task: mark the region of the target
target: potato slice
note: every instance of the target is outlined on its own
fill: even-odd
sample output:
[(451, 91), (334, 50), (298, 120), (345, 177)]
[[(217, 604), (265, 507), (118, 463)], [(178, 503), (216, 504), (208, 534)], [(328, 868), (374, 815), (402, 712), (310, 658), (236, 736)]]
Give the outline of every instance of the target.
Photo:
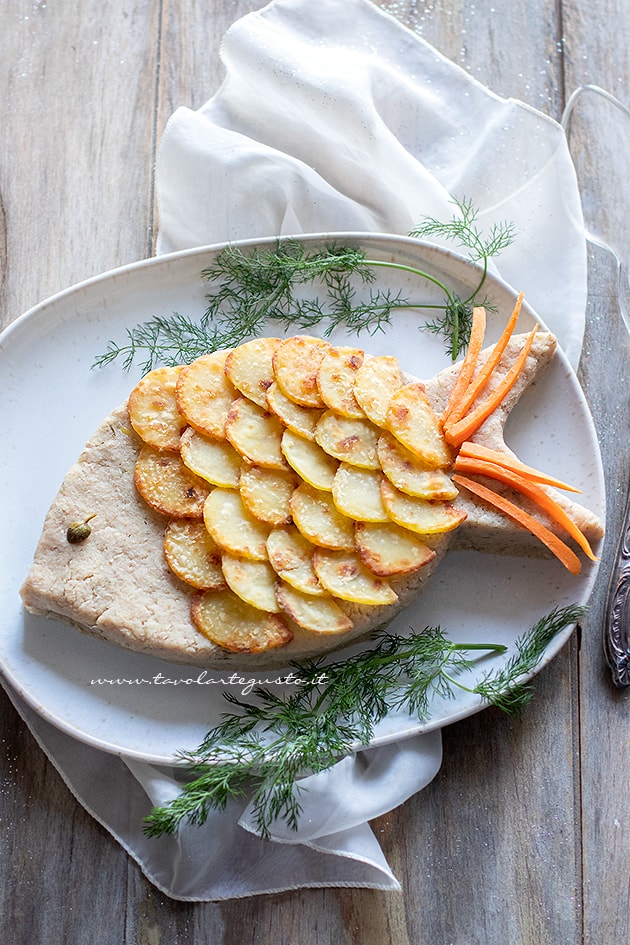
[(177, 406), (176, 395), (176, 386), (181, 367), (160, 367), (148, 373), (136, 386), (130, 394), (128, 402), (129, 420), (134, 430), (145, 443), (160, 449), (179, 450), (179, 437), (187, 425), (187, 421), (182, 416)]
[(313, 566), (322, 586), (336, 598), (364, 605), (380, 606), (394, 603), (398, 600), (398, 596), (386, 580), (371, 573), (364, 565), (356, 553), (336, 552), (316, 548), (314, 555)]
[(322, 360), (317, 377), (317, 381), (320, 395), (325, 405), (339, 414), (348, 417), (361, 418), (365, 415), (354, 394), (354, 388), (356, 375), (364, 360), (364, 353), (361, 349), (350, 347), (332, 347)]
[(221, 552), (209, 534), (203, 522), (177, 520), (169, 523), (165, 531), (164, 540), (164, 554), (169, 567), (185, 583), (198, 589), (207, 590), (216, 590), (227, 587), (221, 565)]
[(191, 607), (191, 617), (198, 629), (212, 642), (232, 652), (243, 653), (258, 653), (287, 645), (293, 638), (293, 634), (281, 616), (261, 611), (242, 600), (230, 590), (203, 592), (194, 598)]
[(304, 482), (293, 493), (290, 505), (294, 523), (304, 537), (316, 545), (337, 550), (351, 550), (355, 547), (354, 538), (354, 523), (336, 509), (331, 494), (315, 489)]
[(325, 593), (313, 569), (313, 559), (314, 547), (310, 541), (302, 535), (295, 526), (289, 526), (272, 530), (267, 540), (267, 550), (271, 566), (282, 580), (296, 589), (306, 594), (321, 596)]
[(377, 451), (382, 470), (386, 476), (397, 489), (410, 495), (429, 499), (452, 500), (458, 495), (458, 490), (447, 473), (442, 470), (428, 468), (409, 450), (392, 435), (385, 432), (378, 440)]
[(225, 439), (225, 424), (230, 407), (234, 399), (238, 396), (235, 389), (225, 374), (224, 369), (229, 350), (220, 350), (201, 357), (181, 369), (177, 382), (176, 395), (178, 409), (190, 425), (202, 433), (214, 438)]
[(386, 523), (368, 523), (358, 522), (355, 529), (357, 552), (361, 561), (375, 575), (384, 577), (414, 572), (433, 560), (437, 554), (418, 535), (392, 522)]
[(379, 469), (379, 462), (377, 452), (377, 445), (379, 430), (368, 419), (361, 419), (342, 417), (331, 411), (326, 411), (318, 423), (315, 430), (315, 441), (330, 455), (340, 460), (362, 468), (373, 469)]
[(267, 390), (267, 407), (274, 415), (278, 417), (286, 428), (308, 439), (313, 441), (315, 427), (324, 412), (322, 409), (305, 407), (295, 403), (284, 394), (276, 381)]
[(267, 559), (266, 542), (269, 531), (268, 526), (254, 518), (247, 511), (238, 492), (234, 490), (216, 488), (208, 497), (203, 507), (203, 517), (207, 529), (222, 551), (262, 562)]
[(383, 476), (379, 470), (368, 470), (341, 463), (335, 475), (332, 486), (333, 499), (338, 510), (348, 517), (357, 521), (374, 522), (385, 522), (390, 520), (383, 504), (380, 489)]
[(466, 513), (457, 509), (450, 503), (439, 501), (433, 501), (407, 495), (395, 489), (386, 478), (381, 485), (381, 492), (384, 504), (391, 519), (396, 523), (412, 531), (427, 535), (448, 532), (458, 527), (467, 518)]
[(242, 460), (240, 456), (230, 443), (224, 440), (211, 439), (199, 433), (193, 427), (188, 427), (181, 436), (181, 457), (186, 466), (199, 476), (215, 485), (234, 488), (238, 487)]
[(274, 381), (273, 358), (274, 353), (281, 342), (279, 338), (263, 337), (246, 342), (231, 351), (227, 357), (225, 364), (225, 374), (238, 391), (262, 408), (267, 409), (267, 391)]
[(452, 461), (451, 452), (440, 431), (437, 419), (427, 399), (424, 387), (421, 383), (415, 382), (402, 386), (391, 398), (386, 421), (386, 428), (422, 462), (433, 468), (448, 467)]
[(322, 634), (339, 634), (347, 632), (352, 629), (353, 623), (331, 596), (327, 595), (318, 597), (302, 593), (289, 585), (280, 582), (277, 588), (276, 593), (280, 606), (291, 618), (299, 626), (313, 633)]
[(318, 489), (330, 491), (339, 463), (321, 448), (318, 444), (299, 435), (290, 430), (286, 430), (282, 437), (281, 446), (283, 454), (288, 463), (303, 480)]
[(134, 482), (139, 493), (148, 504), (160, 513), (177, 518), (202, 519), (204, 503), (210, 491), (208, 483), (198, 477), (185, 466), (178, 452), (161, 450), (145, 445), (141, 450), (134, 468)]
[(318, 338), (309, 336), (295, 336), (283, 341), (275, 351), (273, 361), (275, 377), (283, 393), (297, 404), (307, 407), (325, 407), (319, 391), (317, 378), (321, 361), (331, 346), (328, 342)]
[(294, 490), (299, 484), (298, 478), (292, 474), (257, 466), (244, 465), (240, 477), (240, 494), (247, 511), (256, 518), (268, 524), (278, 526), (291, 522), (290, 500)]
[(381, 428), (385, 425), (390, 402), (393, 395), (404, 384), (398, 361), (394, 356), (367, 356), (355, 376), (354, 393), (357, 401), (369, 419)]
[(247, 398), (242, 397), (236, 400), (230, 408), (225, 425), (225, 434), (228, 440), (240, 454), (252, 464), (275, 469), (287, 469), (287, 464), (281, 450), (281, 440), (284, 429), (278, 418), (269, 413)]
[(242, 558), (225, 553), (222, 557), (222, 569), (225, 580), (230, 588), (239, 598), (257, 609), (270, 613), (276, 613), (280, 611), (275, 592), (276, 578), (276, 573), (267, 562)]

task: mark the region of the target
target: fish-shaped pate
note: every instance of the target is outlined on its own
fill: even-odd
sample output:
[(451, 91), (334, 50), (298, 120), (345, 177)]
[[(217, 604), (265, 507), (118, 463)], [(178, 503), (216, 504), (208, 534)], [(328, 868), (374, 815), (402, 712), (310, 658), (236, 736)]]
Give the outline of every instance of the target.
[[(180, 367), (157, 368), (142, 379), (125, 403), (104, 420), (66, 476), (48, 512), (30, 571), (21, 590), (24, 606), (33, 613), (58, 618), (114, 644), (179, 663), (218, 668), (278, 666), (335, 650), (383, 625), (419, 595), (449, 549), (466, 548), (518, 556), (549, 556), (566, 547), (565, 566), (577, 573), (585, 551), (604, 534), (600, 520), (551, 481), (526, 472), (503, 441), (505, 421), (523, 393), (552, 359), (557, 345), (552, 334), (536, 330), (529, 335), (515, 334), (494, 345), (422, 382), (402, 372), (396, 359), (306, 336), (255, 339), (229, 351), (216, 351)], [(456, 385), (464, 369), (475, 379), (492, 363), (485, 379), (468, 404)], [(541, 491), (553, 505), (553, 515), (538, 501)]]

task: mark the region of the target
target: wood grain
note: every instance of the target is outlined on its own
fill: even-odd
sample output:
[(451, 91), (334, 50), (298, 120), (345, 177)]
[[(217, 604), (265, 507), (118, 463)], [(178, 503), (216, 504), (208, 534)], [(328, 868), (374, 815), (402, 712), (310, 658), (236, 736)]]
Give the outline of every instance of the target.
[[(629, 696), (612, 690), (602, 661), (600, 632), (606, 577), (597, 585), (579, 643), (575, 637), (535, 681), (535, 699), (520, 724), (490, 710), (448, 728), (444, 734), (444, 765), (435, 781), (414, 798), (372, 825), (404, 889), (388, 894), (364, 890), (308, 890), (227, 903), (189, 904), (172, 901), (156, 890), (112, 839), (75, 801), (0, 691), (0, 820), (2, 831), (0, 928), (6, 941), (153, 945), (261, 943), (367, 945), (505, 945), (598, 945), (629, 940), (630, 816), (628, 722)], [(153, 173), (157, 142), (169, 116), (180, 103), (197, 109), (221, 82), (220, 41), (230, 22), (264, 4), (258, 0), (109, 0), (64, 0), (64, 4), (16, 0), (0, 5), (0, 325), (6, 325), (37, 301), (83, 278), (153, 253), (156, 228)], [(558, 119), (570, 90), (585, 82), (597, 82), (630, 103), (630, 21), (624, 0), (536, 0), (512, 5), (476, 0), (382, 0), (379, 4), (500, 95), (516, 97)], [(604, 253), (592, 251), (587, 332), (580, 376), (595, 415), (608, 485), (608, 531), (601, 573), (606, 576), (628, 478), (628, 342), (615, 313), (614, 272)]]

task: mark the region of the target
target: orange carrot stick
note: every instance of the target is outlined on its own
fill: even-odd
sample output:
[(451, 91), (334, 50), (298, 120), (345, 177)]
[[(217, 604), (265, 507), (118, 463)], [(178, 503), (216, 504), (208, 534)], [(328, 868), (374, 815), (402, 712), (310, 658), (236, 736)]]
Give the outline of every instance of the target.
[(473, 379), (461, 397), (459, 402), (452, 410), (449, 419), (453, 424), (462, 419), (488, 382), (491, 375), (496, 368), (514, 331), (521, 309), (524, 295), (521, 291), (518, 297), (513, 311), (502, 333), (476, 378)]
[(588, 557), (593, 561), (597, 560), (586, 537), (567, 513), (544, 489), (516, 473), (501, 466), (482, 460), (464, 457), (460, 454), (455, 463), (455, 470), (463, 473), (486, 476), (504, 483), (510, 486), (536, 503), (540, 509), (565, 530), (576, 542)]
[(581, 570), (581, 563), (576, 554), (560, 539), (549, 529), (532, 516), (504, 497), (499, 495), (488, 488), (466, 477), (456, 474), (452, 478), (455, 483), (462, 486), (502, 512), (514, 521), (523, 526), (547, 546), (550, 550), (572, 574), (579, 574)]
[(440, 418), (442, 425), (446, 422), (450, 414), (457, 406), (466, 389), (470, 384), (484, 340), (486, 323), (486, 315), (484, 307), (475, 307), (473, 311), (471, 332), (468, 347), (460, 368), (459, 373), (450, 394), (448, 402)]
[(455, 423), (447, 423), (444, 429), (444, 437), (450, 445), (457, 446), (473, 435), (490, 414), (496, 409), (515, 383), (525, 363), (538, 329), (537, 324), (528, 337), (522, 349), (510, 370), (501, 381), (473, 411)]
[(552, 486), (569, 492), (580, 493), (580, 490), (522, 462), (512, 455), (492, 449), (470, 441), (466, 441), (460, 446), (459, 455), (488, 461), (504, 467), (513, 471), (532, 481)]

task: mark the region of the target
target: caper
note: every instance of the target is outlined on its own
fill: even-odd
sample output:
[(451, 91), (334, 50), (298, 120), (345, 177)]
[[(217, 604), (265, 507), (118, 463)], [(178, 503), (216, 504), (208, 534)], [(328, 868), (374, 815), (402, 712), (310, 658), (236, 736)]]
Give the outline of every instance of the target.
[(88, 523), (91, 519), (95, 517), (96, 513), (92, 513), (85, 520), (72, 522), (68, 527), (66, 535), (68, 543), (79, 543), (87, 539), (91, 533), (92, 529)]

